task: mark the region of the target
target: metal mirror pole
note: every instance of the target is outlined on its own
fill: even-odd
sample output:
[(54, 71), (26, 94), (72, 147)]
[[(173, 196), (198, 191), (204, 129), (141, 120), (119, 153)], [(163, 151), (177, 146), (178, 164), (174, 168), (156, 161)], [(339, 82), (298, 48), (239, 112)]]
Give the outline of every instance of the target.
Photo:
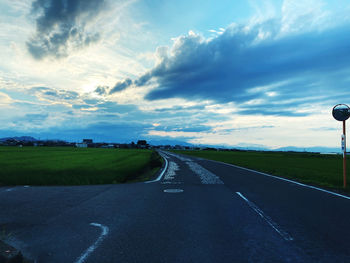
[(343, 161), (343, 187), (346, 188), (346, 123), (345, 119), (343, 122), (343, 128), (344, 144)]
[(348, 105), (344, 104), (338, 104), (333, 107), (332, 114), (334, 118), (338, 121), (342, 121), (343, 123), (343, 133), (341, 137), (341, 143), (343, 155), (343, 187), (346, 188), (346, 120), (349, 119), (350, 115), (350, 108)]

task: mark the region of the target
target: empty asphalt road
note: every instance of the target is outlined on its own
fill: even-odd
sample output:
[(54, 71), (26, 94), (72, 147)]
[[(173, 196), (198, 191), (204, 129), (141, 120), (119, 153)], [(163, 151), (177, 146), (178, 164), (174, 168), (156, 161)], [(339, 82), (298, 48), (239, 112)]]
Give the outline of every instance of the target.
[(0, 187), (0, 237), (21, 250), (24, 254), (38, 262), (106, 263), (111, 262), (280, 262), (350, 262), (350, 199), (344, 196), (336, 195), (244, 169), (216, 162), (164, 152), (162, 154), (167, 161), (167, 168), (159, 179), (152, 182), (131, 184), (67, 187)]

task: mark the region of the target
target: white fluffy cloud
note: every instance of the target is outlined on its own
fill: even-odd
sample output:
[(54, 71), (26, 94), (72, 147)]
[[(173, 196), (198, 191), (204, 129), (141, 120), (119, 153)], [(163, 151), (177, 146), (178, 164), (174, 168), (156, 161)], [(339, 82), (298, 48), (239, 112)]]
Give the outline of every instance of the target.
[[(148, 21), (138, 20), (132, 1), (107, 1), (110, 8), (104, 9), (100, 2), (89, 0), (86, 8), (80, 5), (86, 2), (78, 0), (62, 1), (35, 1), (32, 8), (30, 2), (18, 2), (14, 5), (5, 0), (8, 19), (1, 21), (0, 48), (5, 51), (0, 66), (0, 98), (2, 127), (19, 133), (30, 132), (34, 135), (57, 137), (64, 133), (66, 138), (77, 138), (77, 133), (102, 139), (131, 141), (143, 137), (150, 139), (177, 139), (193, 143), (229, 145), (266, 145), (270, 147), (293, 145), (300, 146), (337, 145), (337, 137), (334, 133), (339, 124), (332, 120), (329, 110), (331, 106), (349, 96), (350, 42), (347, 16), (339, 15), (340, 9), (334, 10), (321, 1), (284, 1), (280, 6), (269, 0), (254, 6), (256, 15), (241, 23), (236, 23), (217, 29), (208, 28), (213, 34), (208, 38), (205, 33), (187, 28), (189, 33), (173, 37), (173, 46), (164, 46), (172, 40), (160, 41), (165, 34), (149, 32)], [(58, 3), (79, 4), (74, 13), (69, 15), (66, 6), (60, 6), (51, 14), (48, 9)], [(27, 19), (30, 9), (39, 11), (33, 21)], [(17, 13), (22, 25), (16, 24), (12, 13)], [(89, 45), (87, 39), (95, 34), (99, 37)], [(84, 23), (88, 15), (96, 20)], [(17, 35), (10, 35), (11, 30), (21, 32)], [(66, 17), (54, 16), (67, 13)], [(250, 1), (253, 5), (262, 1)]]

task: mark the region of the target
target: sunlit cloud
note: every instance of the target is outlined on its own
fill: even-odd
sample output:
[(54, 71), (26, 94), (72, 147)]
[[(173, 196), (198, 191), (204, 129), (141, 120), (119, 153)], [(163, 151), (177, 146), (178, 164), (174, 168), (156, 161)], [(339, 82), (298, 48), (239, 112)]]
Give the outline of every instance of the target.
[[(1, 5), (0, 47), (3, 51), (0, 63), (0, 121), (2, 125), (0, 136), (12, 134), (79, 140), (82, 136), (102, 140), (130, 142), (142, 138), (159, 142), (168, 142), (232, 146), (247, 146), (251, 145), (272, 148), (291, 145), (301, 147), (320, 145), (334, 147), (338, 142), (337, 131), (339, 124), (331, 118), (330, 109), (335, 103), (346, 103), (345, 98), (349, 98), (350, 70), (349, 45), (350, 4), (342, 0), (336, 5), (329, 2), (312, 0), (298, 1), (235, 1), (220, 9), (213, 8), (214, 3), (185, 2), (181, 0), (174, 5), (161, 2), (74, 0), (61, 1), (43, 0), (14, 1), (4, 0)], [(206, 16), (199, 17), (188, 10), (195, 10)], [(183, 11), (182, 21), (178, 21), (178, 11)], [(228, 10), (240, 10), (233, 13)]]
[(7, 94), (0, 92), (0, 105), (7, 105), (12, 103), (13, 101)]

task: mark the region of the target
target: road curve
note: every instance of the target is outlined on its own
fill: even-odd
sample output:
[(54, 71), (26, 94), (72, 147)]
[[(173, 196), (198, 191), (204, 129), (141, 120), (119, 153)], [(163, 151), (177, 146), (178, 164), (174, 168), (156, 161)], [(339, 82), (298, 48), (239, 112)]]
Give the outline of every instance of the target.
[(152, 182), (116, 185), (83, 186), (69, 187), (0, 187), (0, 230), (4, 239), (37, 262), (96, 262), (287, 262), (350, 262), (350, 200), (314, 189), (217, 162), (165, 152), (161, 152), (167, 163), (167, 170)]

